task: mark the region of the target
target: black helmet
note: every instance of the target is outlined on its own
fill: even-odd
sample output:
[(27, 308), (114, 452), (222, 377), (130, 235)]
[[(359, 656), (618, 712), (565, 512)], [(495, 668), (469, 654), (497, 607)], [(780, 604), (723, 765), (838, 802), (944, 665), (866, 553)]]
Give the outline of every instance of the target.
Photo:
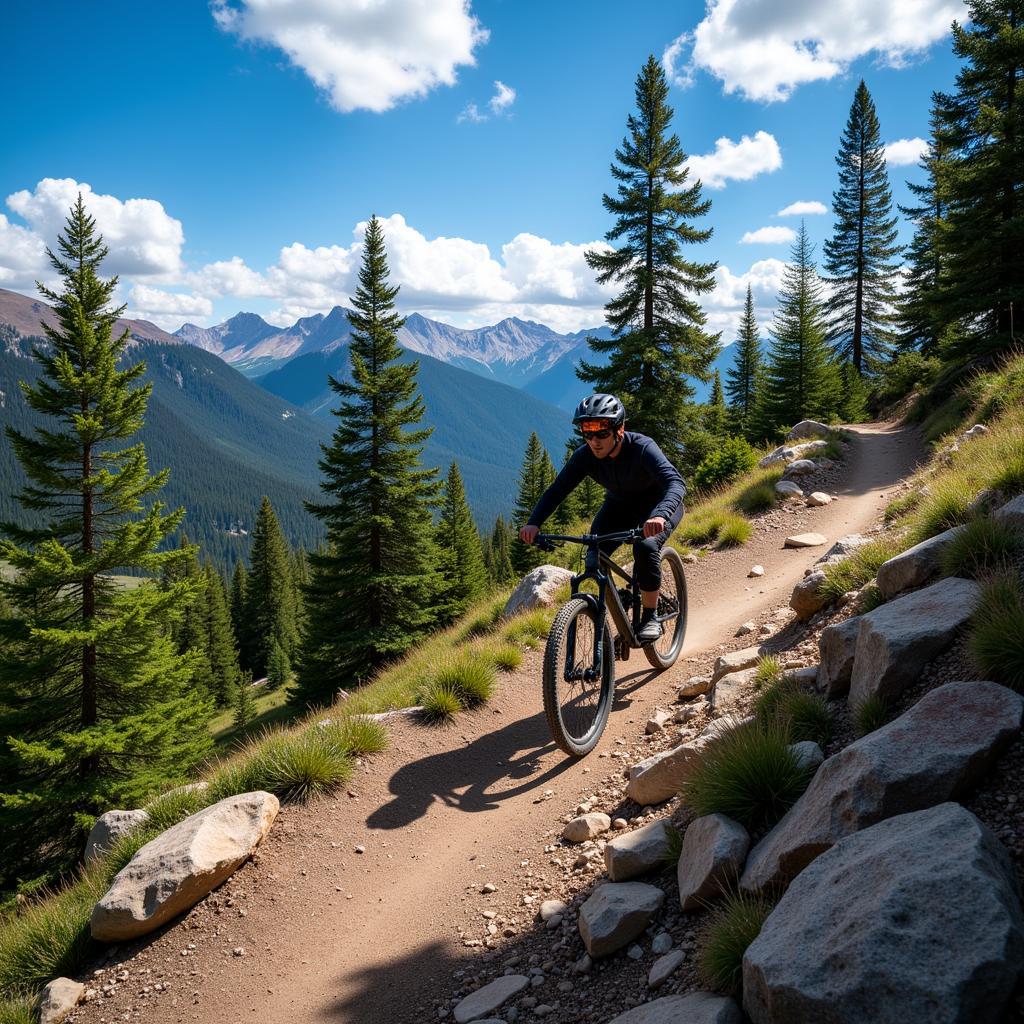
[(599, 419), (612, 421), (612, 426), (616, 428), (625, 422), (625, 410), (622, 404), (615, 396), (606, 394), (593, 394), (580, 402), (575, 411), (573, 418), (573, 423), (578, 424), (584, 420)]

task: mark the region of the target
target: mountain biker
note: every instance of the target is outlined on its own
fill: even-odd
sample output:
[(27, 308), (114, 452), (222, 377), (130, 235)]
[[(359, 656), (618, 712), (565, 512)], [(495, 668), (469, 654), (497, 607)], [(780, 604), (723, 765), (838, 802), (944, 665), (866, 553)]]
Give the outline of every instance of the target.
[[(642, 593), (642, 613), (637, 638), (643, 646), (659, 639), (663, 631), (655, 613), (661, 584), (660, 551), (683, 515), (686, 489), (682, 477), (650, 437), (625, 430), (625, 408), (615, 395), (593, 394), (579, 403), (572, 418), (585, 443), (576, 450), (538, 501), (526, 525), (520, 527), (519, 536), (524, 543), (532, 545), (545, 520), (587, 475), (606, 489), (605, 499), (590, 528), (594, 534), (628, 531), (643, 522), (643, 538), (633, 543), (635, 573)], [(608, 556), (619, 545), (606, 541), (599, 546)]]

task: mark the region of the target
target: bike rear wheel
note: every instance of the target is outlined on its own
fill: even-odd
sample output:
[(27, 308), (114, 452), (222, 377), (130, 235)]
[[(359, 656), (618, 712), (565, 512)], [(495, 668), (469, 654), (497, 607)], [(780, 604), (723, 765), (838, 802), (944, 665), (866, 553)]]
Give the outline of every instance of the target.
[(687, 624), (687, 591), (682, 559), (676, 550), (666, 546), (661, 553), (661, 570), (662, 582), (657, 605), (657, 613), (664, 630), (662, 637), (654, 643), (645, 645), (642, 649), (650, 664), (657, 669), (667, 669), (673, 665), (682, 649)]
[[(607, 622), (597, 622), (597, 614), (591, 602), (581, 598), (573, 598), (564, 605), (554, 620), (546, 644), (543, 672), (543, 695), (545, 711), (552, 736), (557, 745), (566, 752), (576, 757), (586, 755), (597, 743), (605, 727), (611, 706), (614, 687), (614, 654)], [(599, 629), (601, 633), (601, 666), (595, 666), (595, 639)]]

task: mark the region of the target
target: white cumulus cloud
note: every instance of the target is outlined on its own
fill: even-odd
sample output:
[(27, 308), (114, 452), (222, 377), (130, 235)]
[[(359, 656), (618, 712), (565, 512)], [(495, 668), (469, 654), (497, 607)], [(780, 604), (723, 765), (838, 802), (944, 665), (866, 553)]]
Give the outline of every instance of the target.
[(662, 56), (672, 81), (686, 85), (698, 68), (720, 79), (727, 94), (738, 92), (749, 99), (769, 102), (786, 100), (799, 85), (841, 75), (853, 60), (872, 53), (881, 64), (898, 68), (949, 33), (952, 20), (967, 21), (968, 12), (964, 0), (833, 0), (829, 3), (811, 0), (708, 0), (705, 16), (693, 32), (676, 38)]
[(692, 176), (698, 178), (707, 186), (714, 189), (724, 188), (728, 180), (748, 181), (760, 174), (775, 171), (782, 167), (782, 156), (776, 140), (772, 135), (764, 131), (757, 131), (753, 137), (745, 135), (737, 143), (724, 136), (716, 140), (715, 150), (710, 154), (690, 156), (687, 162)]
[(488, 34), (471, 12), (468, 0), (254, 0), (212, 0), (212, 12), (218, 27), (245, 40), (271, 45), (283, 51), (294, 66), (302, 70), (327, 97), (334, 108), (343, 113), (361, 109), (382, 113), (404, 99), (423, 96), (437, 86), (455, 84), (458, 68), (475, 64), (474, 49), (487, 40)]
[(132, 287), (128, 296), (128, 308), (126, 312), (127, 317), (148, 320), (169, 331), (177, 329), (183, 321), (194, 320), (206, 320), (213, 315), (213, 305), (209, 298), (203, 296), (172, 292), (137, 284)]
[(798, 216), (826, 214), (828, 210), (824, 204), (818, 201), (796, 201), (777, 212), (776, 216)]
[(926, 140), (919, 137), (908, 139), (900, 139), (888, 144), (884, 148), (884, 155), (888, 165), (910, 165), (918, 163), (927, 153), (929, 144)]
[(69, 211), (81, 193), (88, 214), (95, 219), (97, 228), (110, 252), (102, 268), (107, 275), (148, 276), (167, 279), (175, 278), (182, 270), (181, 253), (184, 242), (184, 232), (180, 221), (168, 215), (161, 203), (153, 199), (137, 198), (123, 200), (111, 195), (96, 193), (88, 183), (81, 183), (69, 178), (62, 179), (44, 178), (31, 190), (20, 190), (7, 197), (7, 206), (27, 222), (32, 233), (51, 249), (55, 248), (58, 234), (63, 231)]
[(505, 110), (514, 103), (517, 94), (515, 90), (500, 81), (494, 81), (496, 92), (489, 102), (489, 106), (493, 113), (499, 114)]
[(790, 243), (795, 240), (796, 235), (792, 228), (782, 226), (767, 226), (751, 231), (745, 232), (740, 240), (740, 244), (781, 244)]
[(5, 215), (0, 214), (0, 286), (15, 290), (34, 290), (36, 279), (45, 281), (52, 275), (45, 253), (45, 243), (39, 235), (30, 230), (10, 222)]

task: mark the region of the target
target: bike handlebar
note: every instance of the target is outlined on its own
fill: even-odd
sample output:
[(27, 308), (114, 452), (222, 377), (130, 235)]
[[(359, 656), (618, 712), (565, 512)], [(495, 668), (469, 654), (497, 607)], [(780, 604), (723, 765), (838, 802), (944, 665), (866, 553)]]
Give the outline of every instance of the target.
[(534, 545), (546, 551), (553, 551), (556, 543), (570, 542), (584, 544), (589, 547), (598, 545), (603, 542), (629, 543), (643, 538), (643, 528), (635, 528), (630, 530), (604, 534), (586, 534), (578, 536), (559, 535), (538, 533), (534, 541)]

